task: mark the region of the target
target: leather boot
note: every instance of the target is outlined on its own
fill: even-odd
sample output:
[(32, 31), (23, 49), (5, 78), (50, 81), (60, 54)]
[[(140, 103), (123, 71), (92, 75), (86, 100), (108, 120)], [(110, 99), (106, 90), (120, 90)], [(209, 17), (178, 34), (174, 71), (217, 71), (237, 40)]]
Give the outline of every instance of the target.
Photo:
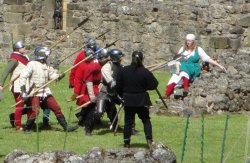
[(76, 130), (77, 128), (78, 130), (78, 126), (76, 126), (68, 127), (67, 123), (64, 116), (59, 116), (61, 117), (57, 117), (57, 119), (60, 125), (63, 127), (64, 131), (71, 132)]
[(38, 127), (41, 129), (51, 129), (51, 127), (49, 123), (49, 119), (47, 117), (43, 117), (43, 124), (42, 122), (41, 126)]
[(29, 121), (28, 119), (24, 128), (24, 132), (26, 133), (30, 133), (35, 123), (35, 119), (29, 119)]
[(11, 126), (14, 128), (15, 127), (14, 120), (15, 122), (14, 117), (14, 113), (10, 113), (12, 114), (9, 114), (9, 118)]

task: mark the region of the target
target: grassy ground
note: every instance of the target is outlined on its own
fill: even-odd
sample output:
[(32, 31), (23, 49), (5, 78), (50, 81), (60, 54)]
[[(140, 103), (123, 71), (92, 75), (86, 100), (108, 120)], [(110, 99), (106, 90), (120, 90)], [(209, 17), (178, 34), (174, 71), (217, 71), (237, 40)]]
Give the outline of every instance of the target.
[[(10, 106), (14, 104), (11, 94), (6, 90), (4, 93), (4, 100), (0, 102), (0, 117), (1, 121), (0, 126), (0, 162), (3, 162), (4, 156), (14, 149), (21, 149), (34, 152), (39, 151), (60, 150), (64, 149), (65, 136), (66, 136), (62, 129), (58, 124), (55, 117), (52, 112), (50, 122), (52, 126), (52, 130), (42, 130), (38, 135), (34, 132), (30, 134), (25, 134), (10, 127), (8, 116), (13, 110)], [(123, 144), (123, 136), (121, 132), (114, 136), (112, 132), (107, 129), (109, 125), (106, 115), (103, 116), (103, 124), (97, 126), (93, 133), (93, 136), (89, 137), (85, 136), (83, 128), (80, 128), (75, 132), (67, 134), (65, 146), (65, 150), (73, 151), (81, 155), (92, 149), (93, 147), (114, 148), (120, 148)], [(159, 141), (171, 148), (177, 156), (178, 163), (181, 160), (184, 135), (186, 121), (186, 117), (174, 117), (156, 116), (152, 115), (151, 120), (152, 120), (154, 141)], [(248, 116), (241, 114), (233, 114), (235, 115), (230, 115), (225, 144), (224, 160), (231, 163), (240, 162), (244, 162), (245, 152), (247, 124)], [(226, 115), (222, 115), (210, 116), (205, 116), (204, 125), (204, 162), (219, 162), (221, 158), (221, 149), (225, 124)], [(187, 135), (187, 139), (184, 157), (184, 162), (192, 163), (201, 162), (201, 118), (195, 118), (191, 117), (190, 120)], [(67, 78), (66, 76), (62, 81), (52, 83), (50, 86), (66, 117), (69, 121), (70, 107), (76, 108), (75, 103), (65, 102), (72, 95), (72, 90), (68, 89)], [(133, 136), (132, 139), (131, 146), (137, 148), (139, 147), (146, 148), (146, 142), (144, 137), (142, 125), (139, 119), (136, 117), (136, 127), (140, 132), (139, 136)], [(165, 73), (157, 73), (154, 75), (160, 80), (159, 90), (163, 93), (165, 89), (165, 85), (169, 75)], [(76, 124), (76, 119), (74, 115), (77, 111), (71, 111), (70, 124)], [(157, 96), (155, 91), (151, 91), (150, 95), (153, 102), (157, 97)], [(0, 73), (4, 67), (3, 63), (0, 67)], [(41, 122), (41, 113), (38, 120), (38, 122)], [(25, 123), (26, 117), (25, 115), (22, 122)], [(123, 125), (123, 119), (119, 124)]]

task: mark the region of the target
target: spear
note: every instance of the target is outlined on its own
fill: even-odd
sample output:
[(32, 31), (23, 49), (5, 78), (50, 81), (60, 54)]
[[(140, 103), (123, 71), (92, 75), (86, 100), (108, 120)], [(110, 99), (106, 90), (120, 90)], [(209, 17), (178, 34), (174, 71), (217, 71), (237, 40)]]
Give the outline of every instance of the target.
[[(93, 54), (90, 55), (84, 59), (68, 69), (63, 72), (62, 74), (64, 74), (68, 72), (82, 63), (90, 58), (94, 57), (94, 55), (95, 55), (102, 50), (109, 47), (113, 45), (115, 45), (115, 43), (120, 39), (118, 39), (113, 42), (109, 44), (105, 44), (107, 45), (105, 47), (98, 50)], [(49, 81), (40, 87), (31, 92), (28, 96), (29, 97), (31, 97), (40, 90), (42, 89), (54, 81), (56, 80), (61, 76), (58, 76), (58, 77), (54, 79)], [(23, 101), (21, 99), (20, 101), (10, 107), (14, 107)]]
[[(64, 61), (70, 57), (78, 51), (79, 51), (83, 48), (89, 44), (87, 43), (85, 44), (80, 48), (75, 51), (61, 60), (59, 63), (60, 64)], [(110, 29), (107, 30), (95, 38), (96, 41), (99, 37), (100, 38), (110, 31), (112, 30)]]
[(79, 23), (77, 25), (71, 32), (67, 33), (57, 41), (49, 48), (52, 49), (63, 40), (67, 37), (69, 37), (69, 35), (70, 35), (77, 29), (87, 22), (89, 19), (89, 17), (86, 18)]

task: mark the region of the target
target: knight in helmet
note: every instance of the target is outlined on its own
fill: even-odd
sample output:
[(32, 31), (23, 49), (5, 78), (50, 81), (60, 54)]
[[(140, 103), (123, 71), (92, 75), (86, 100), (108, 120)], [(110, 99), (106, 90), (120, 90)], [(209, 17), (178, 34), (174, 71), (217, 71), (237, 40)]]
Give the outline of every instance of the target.
[[(28, 56), (25, 53), (25, 46), (22, 41), (19, 41), (13, 44), (13, 52), (10, 56), (8, 63), (2, 75), (0, 82), (0, 100), (3, 98), (2, 93), (5, 82), (8, 76), (9, 74), (11, 82), (10, 85), (10, 89), (16, 102), (20, 101), (21, 99), (20, 94), (21, 92), (19, 84), (19, 76), (21, 72), (26, 66), (28, 64), (29, 60)], [(17, 130), (22, 130), (23, 128), (21, 123), (22, 113), (24, 106), (24, 102), (20, 102), (15, 108), (15, 112), (10, 114), (10, 121), (13, 127), (15, 126)], [(28, 82), (27, 85), (28, 87)]]
[[(119, 96), (116, 92), (116, 82), (117, 74), (120, 70), (122, 67), (121, 63), (122, 57), (125, 55), (118, 49), (112, 49), (108, 51), (107, 49), (103, 49), (99, 54), (98, 56), (99, 58), (99, 62), (102, 66), (101, 72), (102, 74), (102, 80), (100, 86), (100, 91), (98, 95), (97, 108), (97, 115), (101, 116), (106, 110), (108, 117), (110, 120), (114, 125), (111, 127), (115, 127), (118, 121), (118, 119), (114, 119), (117, 113), (116, 104), (120, 104), (119, 105), (123, 102)], [(133, 122), (133, 132), (132, 130), (133, 135), (137, 135), (138, 131), (135, 129), (135, 125)]]
[[(79, 120), (78, 125), (86, 127), (85, 128), (85, 135), (90, 136), (92, 133), (94, 126), (94, 122), (96, 121), (94, 111), (95, 113), (96, 102), (96, 98), (99, 91), (98, 87), (100, 83), (101, 79), (101, 67), (97, 59), (95, 59), (93, 55), (96, 53), (90, 48), (86, 48), (84, 54), (86, 55), (83, 57), (89, 57), (86, 61), (79, 65), (79, 66), (76, 72), (74, 83), (74, 93), (71, 98), (72, 100), (76, 100), (76, 104), (81, 107), (81, 111), (78, 113), (76, 115)], [(89, 102), (91, 103), (85, 106), (81, 106), (86, 103)]]
[[(87, 49), (91, 49), (94, 53), (100, 49), (100, 48), (97, 47), (97, 43), (96, 42), (93, 38), (89, 37), (88, 37), (84, 39), (84, 44), (85, 44)], [(79, 66), (79, 65), (77, 66), (71, 70), (70, 74), (69, 75), (69, 88), (74, 88), (74, 82), (77, 69)], [(85, 49), (82, 49), (78, 54), (74, 61), (72, 66), (76, 65), (78, 63), (84, 59), (85, 57)], [(95, 54), (95, 58), (97, 58), (98, 54)]]
[(99, 94), (98, 95), (96, 115), (100, 117), (106, 112), (110, 121), (110, 122), (114, 124), (114, 125), (112, 129), (113, 131), (118, 121), (118, 119), (114, 119), (117, 113), (116, 104), (115, 102), (121, 103), (118, 100), (117, 95), (115, 91), (116, 80), (115, 77), (121, 66), (120, 62), (123, 55), (121, 51), (117, 49), (113, 49), (109, 51), (108, 49), (104, 49), (98, 54), (99, 62), (102, 66), (101, 70), (102, 78), (100, 86)]
[[(40, 105), (45, 105), (53, 111), (60, 125), (63, 127), (64, 131), (73, 131), (74, 129), (75, 128), (68, 127), (67, 123), (59, 105), (53, 96), (51, 91), (49, 87), (48, 86), (42, 87), (40, 86), (42, 86), (48, 82), (48, 81), (56, 79), (60, 80), (65, 75), (63, 74), (59, 74), (55, 72), (52, 68), (47, 65), (47, 57), (50, 55), (51, 51), (46, 47), (37, 47), (34, 52), (33, 60), (29, 62), (25, 68), (23, 70), (20, 75), (19, 84), (21, 92), (21, 97), (23, 98), (23, 102), (27, 100), (27, 97), (31, 102), (31, 113), (27, 121), (26, 125), (24, 129), (25, 131), (29, 131), (31, 130), (36, 118), (38, 113), (39, 113)], [(28, 80), (31, 86), (27, 88), (25, 85)], [(36, 90), (35, 93), (31, 93), (35, 90)]]

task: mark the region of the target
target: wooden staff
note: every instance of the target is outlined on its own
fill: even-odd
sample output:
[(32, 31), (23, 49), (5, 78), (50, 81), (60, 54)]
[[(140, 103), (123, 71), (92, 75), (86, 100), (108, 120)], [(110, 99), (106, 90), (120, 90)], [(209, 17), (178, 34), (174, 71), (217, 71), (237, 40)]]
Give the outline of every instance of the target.
[[(83, 94), (78, 96), (77, 95), (76, 99), (80, 98), (85, 95)], [(70, 102), (75, 100), (69, 99), (68, 98), (67, 102)]]
[(77, 24), (77, 25), (71, 32), (67, 33), (61, 38), (52, 45), (49, 49), (52, 49), (64, 39), (70, 35), (77, 29), (87, 22), (89, 19), (89, 17), (85, 18), (84, 20)]
[[(95, 55), (102, 50), (109, 47), (113, 45), (115, 45), (115, 43), (120, 39), (118, 39), (113, 42), (109, 44), (105, 44), (107, 45), (105, 47), (100, 49), (93, 54), (92, 54), (85, 58), (81, 61), (76, 64), (63, 72), (62, 74), (64, 74), (76, 67), (82, 63), (90, 58), (94, 57), (94, 55)], [(31, 97), (40, 90), (48, 85), (59, 78), (61, 76), (58, 76), (58, 77), (54, 79), (49, 81), (40, 87), (33, 91), (27, 96), (30, 97)], [(20, 100), (20, 101), (10, 107), (14, 107), (22, 102), (22, 100)]]
[(75, 110), (75, 111), (82, 108), (83, 107), (87, 106), (88, 105), (92, 102), (90, 101), (89, 101), (85, 103), (73, 110)]

